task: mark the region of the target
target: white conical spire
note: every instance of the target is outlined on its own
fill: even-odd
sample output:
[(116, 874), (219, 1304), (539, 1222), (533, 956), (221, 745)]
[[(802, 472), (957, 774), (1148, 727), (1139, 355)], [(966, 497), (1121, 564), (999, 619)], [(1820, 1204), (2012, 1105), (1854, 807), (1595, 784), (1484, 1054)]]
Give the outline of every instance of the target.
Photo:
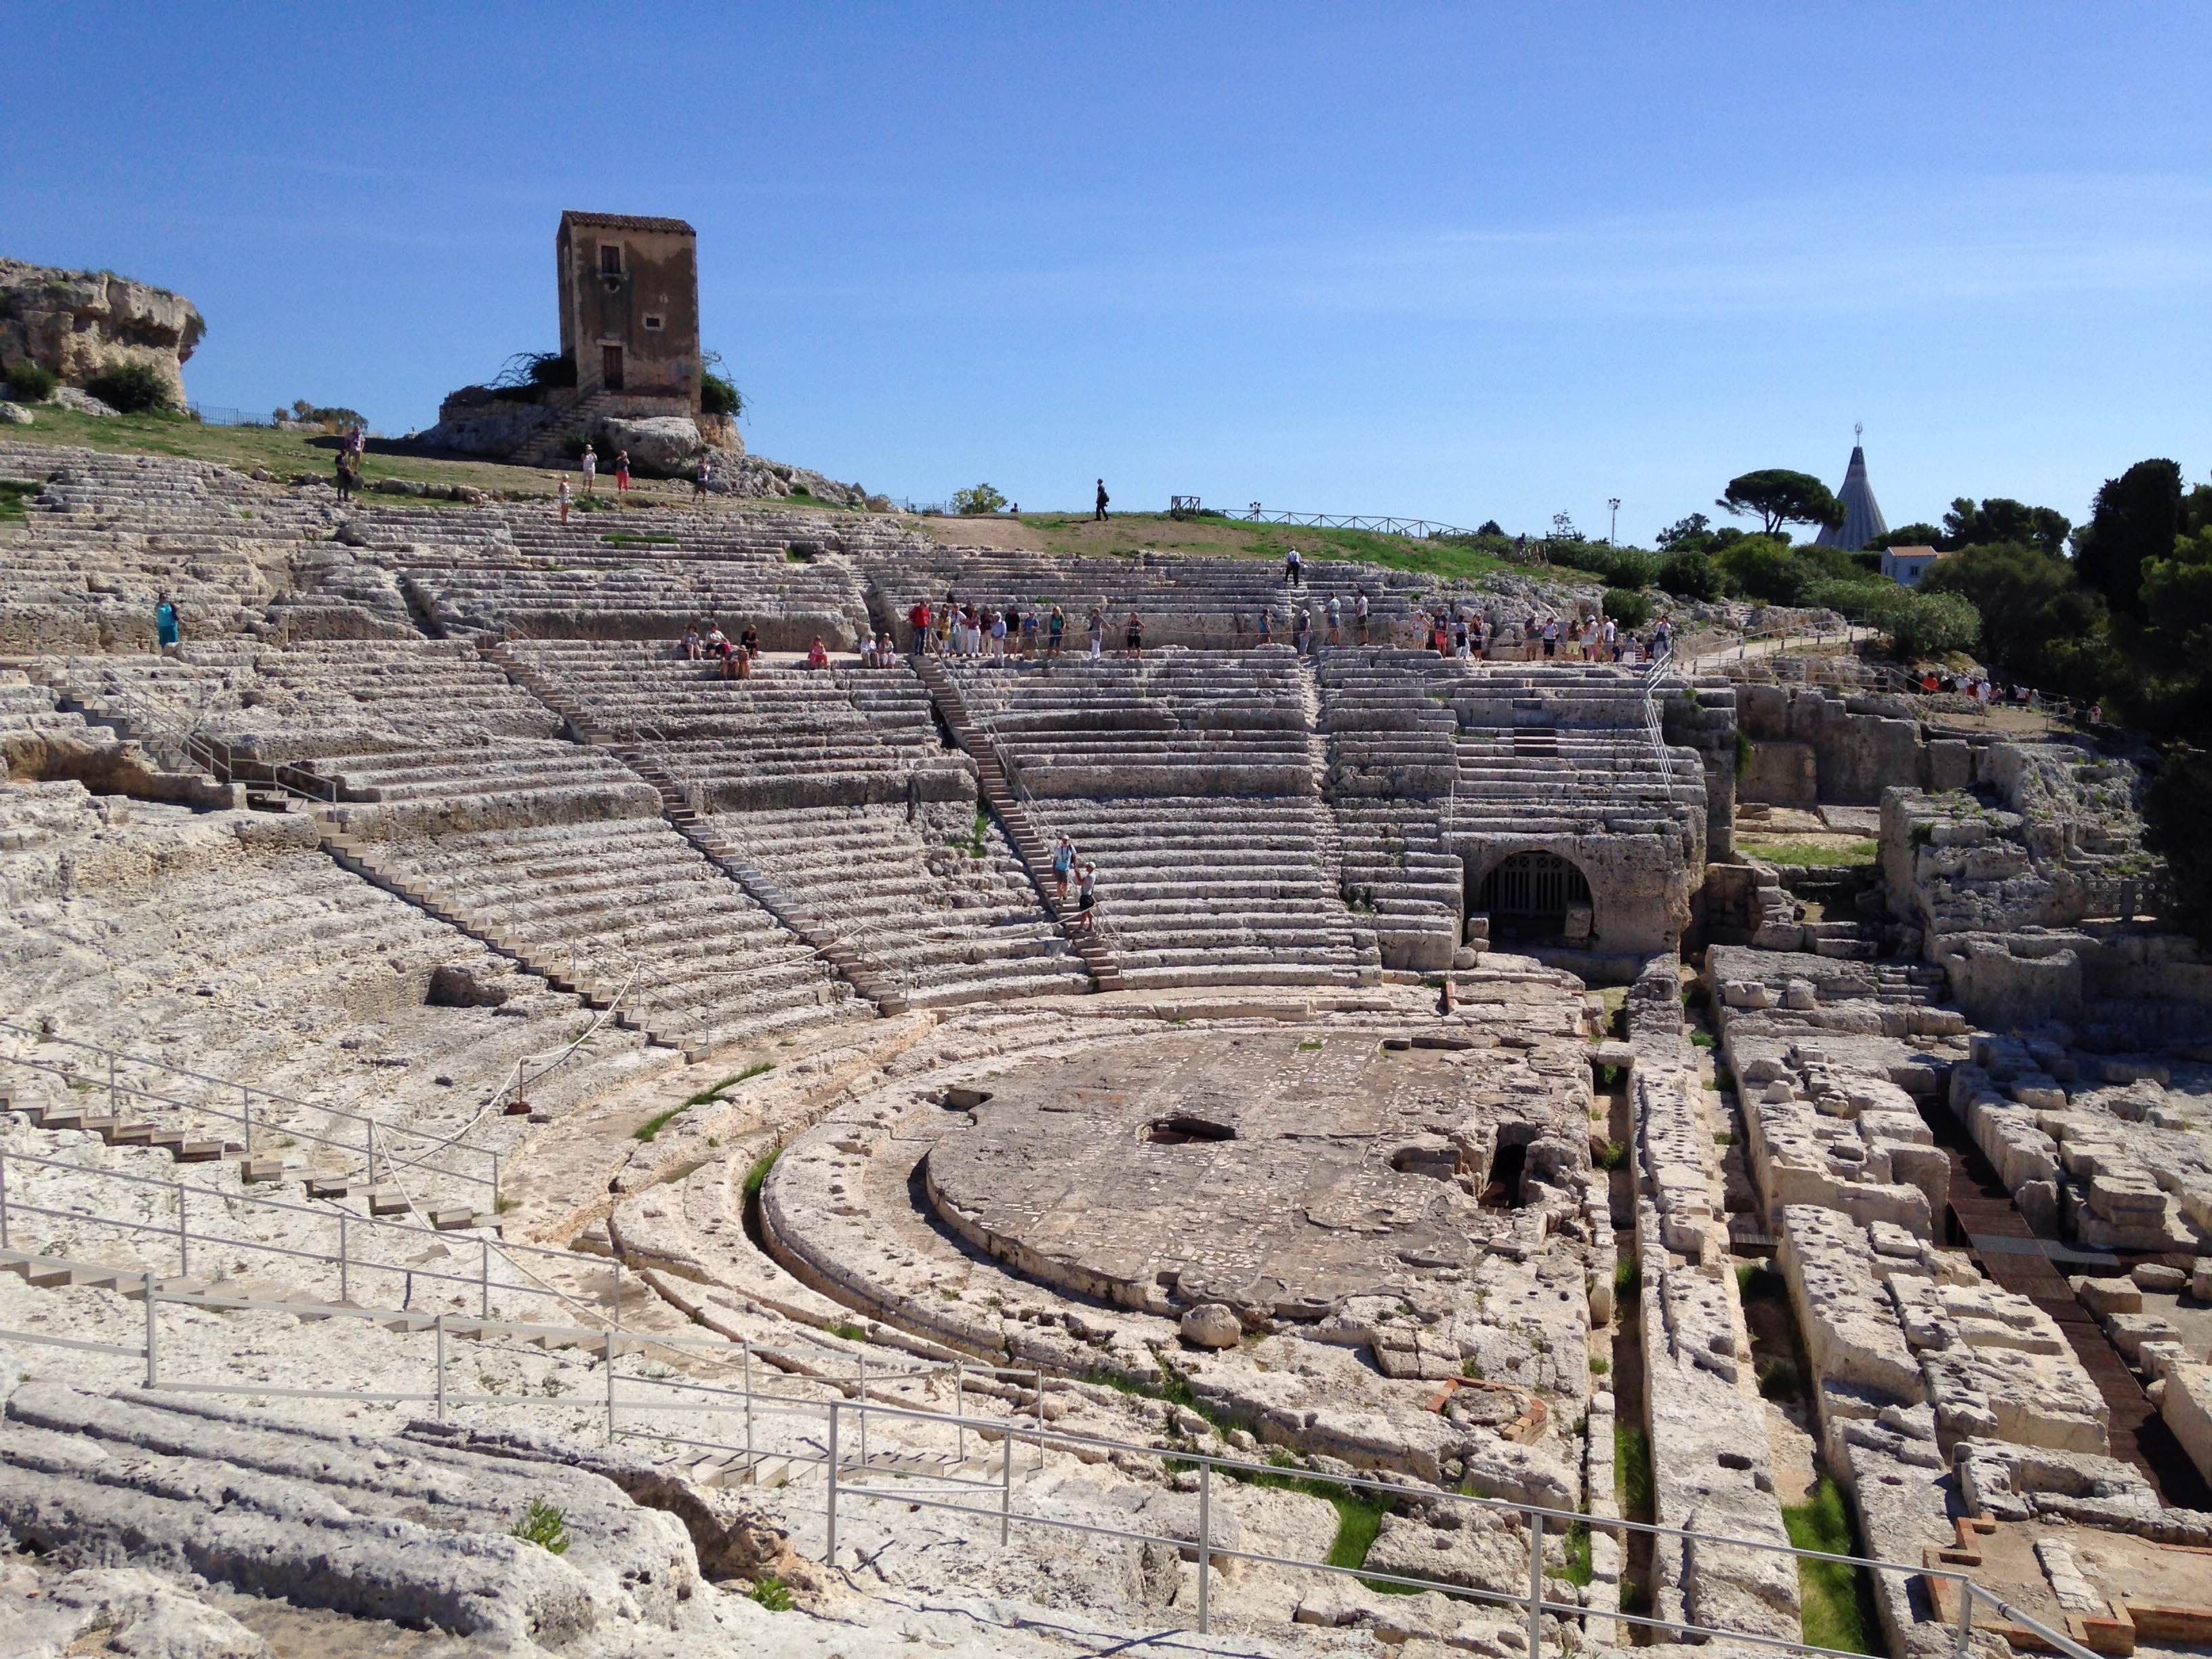
[(1844, 509), (1844, 517), (1840, 526), (1823, 528), (1814, 539), (1816, 545), (1856, 550), (1887, 533), (1888, 526), (1870, 486), (1863, 447), (1857, 441), (1863, 436), (1863, 423), (1854, 428), (1855, 441), (1843, 483), (1836, 494)]

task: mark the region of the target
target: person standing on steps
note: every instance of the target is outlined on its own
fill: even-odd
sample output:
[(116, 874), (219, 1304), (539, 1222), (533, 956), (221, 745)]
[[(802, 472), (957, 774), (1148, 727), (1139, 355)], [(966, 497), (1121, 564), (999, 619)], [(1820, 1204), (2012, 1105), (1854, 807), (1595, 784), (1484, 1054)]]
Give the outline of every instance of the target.
[(583, 479), (583, 494), (588, 497), (595, 495), (595, 482), (598, 467), (598, 455), (591, 442), (587, 439), (581, 453), (580, 463)]
[(1340, 597), (1333, 594), (1328, 600), (1326, 608), (1327, 625), (1327, 643), (1333, 647), (1340, 645), (1341, 601)]
[(1090, 614), (1088, 623), (1091, 657), (1095, 660), (1101, 657), (1105, 623), (1102, 607), (1094, 605)]
[(615, 481), (618, 495), (626, 494), (630, 488), (630, 465), (627, 450), (623, 449), (617, 452), (615, 463)]
[(1302, 586), (1302, 556), (1300, 552), (1294, 545), (1287, 550), (1285, 559), (1285, 579), (1287, 586)]
[(1061, 607), (1055, 604), (1051, 613), (1048, 628), (1048, 655), (1055, 659), (1060, 656), (1066, 623), (1066, 618)]
[(164, 591), (158, 595), (154, 611), (158, 649), (162, 652), (173, 650), (179, 646), (180, 638), (180, 621), (178, 609), (167, 592)]
[(1370, 605), (1369, 597), (1364, 586), (1358, 586), (1354, 602), (1354, 613), (1360, 647), (1370, 645)]
[(1095, 910), (1095, 890), (1097, 874), (1095, 861), (1086, 860), (1082, 862), (1078, 880), (1079, 894), (1079, 928), (1087, 935), (1094, 931)]
[(1126, 655), (1132, 660), (1141, 657), (1143, 626), (1138, 613), (1132, 610), (1127, 617), (1125, 632)]
[(1105, 521), (1108, 516), (1109, 495), (1102, 477), (1097, 480), (1095, 501), (1094, 521)]
[(572, 501), (570, 487), (567, 476), (563, 474), (559, 483), (557, 495), (560, 522), (564, 525), (568, 521)]
[(1064, 905), (1066, 900), (1068, 885), (1075, 859), (1075, 850), (1070, 836), (1061, 834), (1052, 861), (1058, 901)]
[(694, 496), (703, 496), (707, 494), (709, 472), (708, 459), (702, 454), (698, 462), (694, 475)]

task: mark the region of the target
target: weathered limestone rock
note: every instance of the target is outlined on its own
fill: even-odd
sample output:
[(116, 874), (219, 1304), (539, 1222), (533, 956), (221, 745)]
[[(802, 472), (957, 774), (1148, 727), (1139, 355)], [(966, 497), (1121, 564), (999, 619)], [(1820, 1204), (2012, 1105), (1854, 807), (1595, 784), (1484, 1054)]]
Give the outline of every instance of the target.
[(2176, 1366), (2166, 1374), (2160, 1405), (2160, 1415), (2201, 1474), (2212, 1481), (2212, 1364), (2192, 1364)]
[(185, 400), (180, 369), (206, 331), (204, 321), (191, 303), (183, 296), (104, 272), (76, 272), (0, 258), (0, 377), (25, 363), (34, 363), (67, 381), (79, 381), (112, 365), (138, 362), (151, 365), (169, 386), (173, 403)]
[(132, 1659), (266, 1659), (268, 1644), (234, 1618), (150, 1572), (131, 1567), (82, 1569), (42, 1583), (27, 1567), (0, 1567), (0, 1628), (8, 1632), (8, 1652), (16, 1659), (57, 1659), (97, 1651), (122, 1654)]
[(1242, 1339), (1243, 1327), (1234, 1310), (1221, 1303), (1207, 1303), (1191, 1308), (1182, 1317), (1179, 1328), (1184, 1340), (1196, 1346), (1217, 1349), (1231, 1348)]
[(678, 475), (693, 465), (705, 447), (697, 423), (686, 416), (668, 416), (636, 418), (608, 417), (600, 422), (598, 437), (602, 448), (602, 465), (609, 465), (617, 453), (627, 451), (633, 469), (642, 473)]

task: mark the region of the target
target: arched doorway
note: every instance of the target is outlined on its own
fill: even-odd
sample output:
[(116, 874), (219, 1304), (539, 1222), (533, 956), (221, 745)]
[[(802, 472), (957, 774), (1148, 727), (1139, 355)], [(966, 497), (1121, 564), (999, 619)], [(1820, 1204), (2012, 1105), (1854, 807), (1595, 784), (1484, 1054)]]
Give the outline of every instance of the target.
[(1526, 942), (1559, 942), (1565, 938), (1569, 910), (1590, 908), (1592, 901), (1588, 880), (1573, 863), (1555, 853), (1531, 851), (1511, 854), (1499, 862), (1483, 878), (1472, 908), (1487, 914), (1492, 939)]

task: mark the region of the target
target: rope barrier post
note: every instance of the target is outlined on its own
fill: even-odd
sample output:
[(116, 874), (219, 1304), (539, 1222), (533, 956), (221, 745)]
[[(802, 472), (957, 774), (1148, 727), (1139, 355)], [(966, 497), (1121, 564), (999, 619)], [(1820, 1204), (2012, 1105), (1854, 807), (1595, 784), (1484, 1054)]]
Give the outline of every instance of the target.
[(240, 1089), (245, 1156), (250, 1161), (254, 1154), (254, 1136), (251, 1089), (242, 1085)]
[(8, 1205), (6, 1182), (6, 1158), (4, 1147), (0, 1147), (0, 1249), (9, 1249)]
[(338, 1236), (337, 1261), (339, 1272), (339, 1301), (343, 1304), (349, 1301), (349, 1265), (348, 1246), (348, 1213), (341, 1207), (337, 1212)]
[(1530, 1555), (1527, 1659), (1540, 1659), (1542, 1619), (1544, 1517), (1540, 1512), (1530, 1511), (1528, 1537)]
[(957, 1461), (965, 1462), (964, 1392), (964, 1365), (957, 1360), (954, 1364), (956, 1439)]
[(367, 1121), (366, 1135), (366, 1169), (365, 1180), (368, 1184), (374, 1185), (375, 1178), (375, 1123), (373, 1118)]
[(748, 1342), (742, 1348), (743, 1366), (744, 1443), (748, 1472), (753, 1472), (755, 1464), (752, 1358), (751, 1346)]
[(115, 1055), (111, 1052), (106, 1054), (108, 1093), (110, 1097), (109, 1110), (111, 1116), (119, 1115)]
[(157, 1334), (158, 1328), (155, 1309), (158, 1297), (158, 1288), (155, 1274), (149, 1270), (144, 1273), (143, 1288), (145, 1304), (145, 1387), (150, 1389), (158, 1385)]
[(1000, 1540), (1002, 1547), (1010, 1542), (1013, 1456), (1014, 1444), (1010, 1416), (1002, 1432), (1001, 1447), (1001, 1509), (1000, 1531)]
[(613, 1328), (617, 1330), (621, 1328), (623, 1274), (623, 1262), (617, 1255), (613, 1261), (612, 1277), (612, 1311), (611, 1317)]
[(493, 1212), (495, 1218), (501, 1212), (501, 1154), (495, 1149), (491, 1153), (491, 1188)]
[(1960, 1588), (1960, 1607), (1954, 1650), (1955, 1659), (1968, 1659), (1971, 1649), (1972, 1608), (1977, 1589), (1972, 1578), (1958, 1580)]
[(1210, 1541), (1212, 1462), (1201, 1463), (1198, 1529), (1198, 1630), (1202, 1636), (1210, 1632), (1210, 1589), (1211, 1551)]
[(866, 1408), (866, 1364), (865, 1349), (859, 1354), (859, 1376), (857, 1397), (860, 1405), (859, 1419), (860, 1464), (865, 1475), (868, 1460), (867, 1447), (868, 1414)]
[(483, 1318), (489, 1322), (489, 1247), (488, 1239), (480, 1240), (480, 1312)]
[(606, 1376), (605, 1428), (606, 1443), (610, 1445), (613, 1443), (616, 1433), (616, 1381), (617, 1334), (611, 1329), (605, 1334), (605, 1366)]
[(446, 1316), (441, 1311), (436, 1317), (434, 1322), (435, 1365), (435, 1420), (443, 1424), (446, 1416)]
[(1033, 1372), (1035, 1389), (1035, 1403), (1038, 1437), (1036, 1446), (1036, 1469), (1041, 1473), (1045, 1467), (1045, 1446), (1043, 1437), (1045, 1427), (1045, 1419), (1042, 1370)]
[(179, 1253), (179, 1277), (189, 1276), (189, 1238), (187, 1211), (189, 1188), (181, 1182), (177, 1187), (178, 1207), (178, 1239)]
[(826, 1506), (826, 1544), (825, 1564), (834, 1568), (837, 1552), (838, 1492), (839, 1484), (839, 1402), (833, 1399), (829, 1403), (828, 1455), (827, 1462), (828, 1480)]

